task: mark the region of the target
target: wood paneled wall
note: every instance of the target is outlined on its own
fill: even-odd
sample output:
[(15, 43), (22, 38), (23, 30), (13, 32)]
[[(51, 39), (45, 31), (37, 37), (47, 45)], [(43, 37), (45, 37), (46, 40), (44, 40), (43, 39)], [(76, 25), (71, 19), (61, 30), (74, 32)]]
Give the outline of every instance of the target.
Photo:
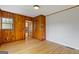
[(12, 41), (21, 40), (25, 39), (25, 20), (29, 20), (33, 22), (33, 30), (32, 37), (33, 37), (40, 40), (45, 40), (46, 38), (46, 21), (45, 16), (41, 15), (37, 16), (33, 18), (33, 17), (26, 16), (13, 13), (5, 11), (2, 11), (1, 9), (0, 14), (0, 21), (2, 17), (7, 18), (13, 18), (13, 29), (11, 30), (5, 30), (7, 29), (3, 30), (5, 29), (0, 29), (0, 43), (11, 42)]
[[(2, 43), (1, 36), (1, 28), (0, 31), (0, 45)], [(0, 29), (1, 27), (1, 9), (0, 11)]]
[[(13, 41), (17, 40), (21, 40), (25, 39), (25, 20), (28, 20), (26, 19), (31, 20), (32, 20), (32, 17), (21, 15), (9, 12), (4, 11), (0, 11), (0, 18), (5, 17), (6, 18), (13, 18), (13, 29), (12, 30), (0, 29), (0, 43), (10, 42)], [(0, 19), (0, 20), (1, 20), (2, 19)]]
[(36, 16), (34, 19), (34, 25), (33, 29), (34, 27), (33, 32), (34, 33), (33, 36), (35, 38), (41, 40), (45, 40), (46, 38), (46, 17), (43, 15), (38, 15), (40, 16)]

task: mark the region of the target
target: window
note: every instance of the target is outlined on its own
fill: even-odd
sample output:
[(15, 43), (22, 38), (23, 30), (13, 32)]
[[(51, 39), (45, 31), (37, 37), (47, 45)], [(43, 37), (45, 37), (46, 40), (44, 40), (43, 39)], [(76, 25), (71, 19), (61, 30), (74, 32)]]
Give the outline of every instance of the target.
[(2, 29), (13, 29), (13, 19), (11, 18), (2, 18)]

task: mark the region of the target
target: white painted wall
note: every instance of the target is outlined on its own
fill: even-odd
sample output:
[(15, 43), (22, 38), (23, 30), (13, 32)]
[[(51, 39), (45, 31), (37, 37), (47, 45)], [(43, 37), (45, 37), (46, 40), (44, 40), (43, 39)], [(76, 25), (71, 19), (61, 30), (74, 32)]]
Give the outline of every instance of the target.
[(77, 49), (79, 49), (79, 7), (76, 7), (76, 8), (69, 10), (65, 11), (52, 15), (46, 17), (46, 38), (47, 40), (55, 42), (63, 45), (71, 47)]

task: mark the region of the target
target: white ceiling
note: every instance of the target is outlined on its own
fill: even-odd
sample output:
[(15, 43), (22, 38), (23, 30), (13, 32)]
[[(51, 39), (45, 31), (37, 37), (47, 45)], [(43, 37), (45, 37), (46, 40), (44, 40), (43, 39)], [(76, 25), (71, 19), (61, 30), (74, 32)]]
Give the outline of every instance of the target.
[(35, 10), (33, 7), (33, 5), (0, 5), (0, 8), (3, 10), (11, 12), (20, 14), (28, 16), (30, 16), (34, 17), (41, 14), (43, 15), (47, 15), (61, 10), (72, 7), (73, 6), (75, 5), (40, 5), (39, 4), (40, 8), (39, 10)]

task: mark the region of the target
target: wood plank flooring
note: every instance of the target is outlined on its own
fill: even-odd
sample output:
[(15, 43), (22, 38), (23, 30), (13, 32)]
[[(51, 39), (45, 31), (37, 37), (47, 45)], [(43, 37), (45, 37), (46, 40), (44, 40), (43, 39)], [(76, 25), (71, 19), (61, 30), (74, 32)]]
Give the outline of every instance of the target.
[(45, 41), (40, 41), (36, 39), (29, 39), (25, 40), (22, 40), (8, 43), (2, 44), (0, 47), (0, 51), (8, 51), (9, 54), (79, 54), (79, 51), (78, 50), (74, 50), (69, 48), (67, 48), (61, 45), (51, 42), (44, 40)]

